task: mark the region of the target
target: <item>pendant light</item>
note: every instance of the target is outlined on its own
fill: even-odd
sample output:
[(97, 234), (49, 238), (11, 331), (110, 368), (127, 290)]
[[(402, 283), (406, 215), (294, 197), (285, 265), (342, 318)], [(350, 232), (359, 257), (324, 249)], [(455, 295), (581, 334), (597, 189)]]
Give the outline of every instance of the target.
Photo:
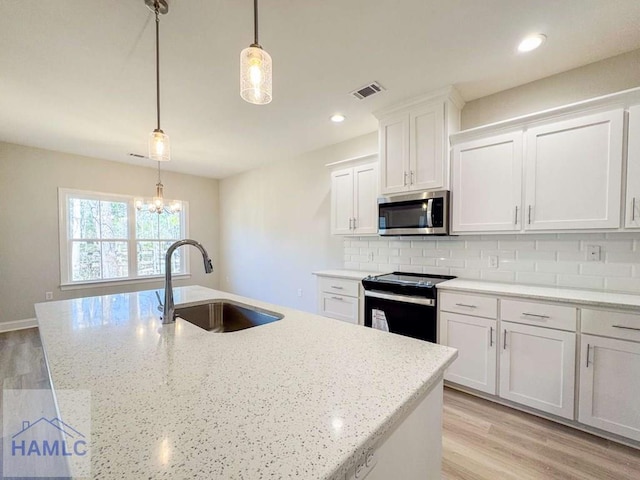
[(260, 45), (258, 41), (258, 0), (254, 0), (254, 41), (249, 47), (242, 50), (240, 57), (241, 76), (240, 81), (240, 93), (242, 98), (249, 103), (261, 105), (270, 103), (272, 100), (272, 63), (271, 56)]
[(159, 36), (159, 15), (168, 13), (168, 5), (166, 0), (145, 0), (145, 4), (155, 13), (155, 33), (156, 55), (156, 102), (157, 126), (151, 133), (149, 139), (149, 158), (158, 162), (165, 161), (170, 161), (170, 146), (169, 137), (162, 130), (160, 124), (160, 71)]

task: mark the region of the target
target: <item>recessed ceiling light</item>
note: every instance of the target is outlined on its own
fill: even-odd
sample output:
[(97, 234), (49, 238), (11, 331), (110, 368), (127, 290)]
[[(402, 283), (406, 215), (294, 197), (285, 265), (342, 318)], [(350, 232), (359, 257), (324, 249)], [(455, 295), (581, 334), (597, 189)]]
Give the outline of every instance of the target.
[(330, 118), (331, 121), (335, 123), (340, 123), (344, 121), (346, 117), (342, 114), (337, 113), (337, 114), (332, 115)]
[(536, 49), (542, 45), (546, 41), (546, 36), (543, 34), (536, 34), (525, 37), (518, 46), (518, 52), (528, 52)]

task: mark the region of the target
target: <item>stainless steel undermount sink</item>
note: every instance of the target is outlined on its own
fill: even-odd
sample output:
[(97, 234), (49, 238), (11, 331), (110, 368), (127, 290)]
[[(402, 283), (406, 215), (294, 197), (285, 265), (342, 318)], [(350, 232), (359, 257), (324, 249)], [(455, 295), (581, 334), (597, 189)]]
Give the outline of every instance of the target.
[(200, 305), (181, 307), (176, 307), (175, 312), (177, 316), (207, 331), (218, 333), (231, 332), (246, 329), (280, 320), (284, 315), (226, 299), (224, 300), (214, 300)]

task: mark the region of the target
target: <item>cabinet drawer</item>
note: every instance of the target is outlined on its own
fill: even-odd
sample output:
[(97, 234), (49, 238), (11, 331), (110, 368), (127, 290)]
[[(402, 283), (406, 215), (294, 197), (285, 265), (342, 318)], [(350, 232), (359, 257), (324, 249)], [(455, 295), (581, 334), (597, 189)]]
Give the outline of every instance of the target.
[(357, 297), (359, 296), (359, 288), (360, 282), (356, 280), (352, 280), (332, 277), (319, 277), (319, 286), (321, 292), (332, 293), (337, 293), (335, 294)]
[(640, 314), (625, 313), (599, 310), (586, 309), (582, 309), (581, 313), (582, 325), (581, 329), (583, 333), (636, 341), (640, 342)]
[(324, 316), (351, 323), (358, 324), (359, 298), (322, 292), (320, 295), (320, 314)]
[(441, 292), (439, 299), (439, 306), (440, 310), (449, 312), (467, 314), (475, 316), (496, 319), (497, 317), (497, 298), (446, 292)]
[(573, 307), (540, 303), (510, 300), (501, 300), (501, 319), (518, 323), (545, 327), (571, 331), (575, 331), (577, 322), (577, 309)]

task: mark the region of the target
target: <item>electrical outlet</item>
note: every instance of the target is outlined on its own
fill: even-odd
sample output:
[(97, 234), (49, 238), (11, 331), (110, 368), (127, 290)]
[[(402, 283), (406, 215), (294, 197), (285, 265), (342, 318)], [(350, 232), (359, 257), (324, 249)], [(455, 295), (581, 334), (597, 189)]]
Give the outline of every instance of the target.
[(297, 291), (297, 295), (298, 297), (302, 297), (303, 295), (303, 291), (300, 287)]
[(489, 267), (492, 268), (498, 268), (499, 263), (499, 259), (498, 256), (490, 256), (488, 257), (489, 263)]
[(45, 300), (53, 300), (53, 292), (45, 292)]
[(598, 245), (587, 245), (587, 259), (588, 261), (597, 262), (601, 261), (601, 247)]

